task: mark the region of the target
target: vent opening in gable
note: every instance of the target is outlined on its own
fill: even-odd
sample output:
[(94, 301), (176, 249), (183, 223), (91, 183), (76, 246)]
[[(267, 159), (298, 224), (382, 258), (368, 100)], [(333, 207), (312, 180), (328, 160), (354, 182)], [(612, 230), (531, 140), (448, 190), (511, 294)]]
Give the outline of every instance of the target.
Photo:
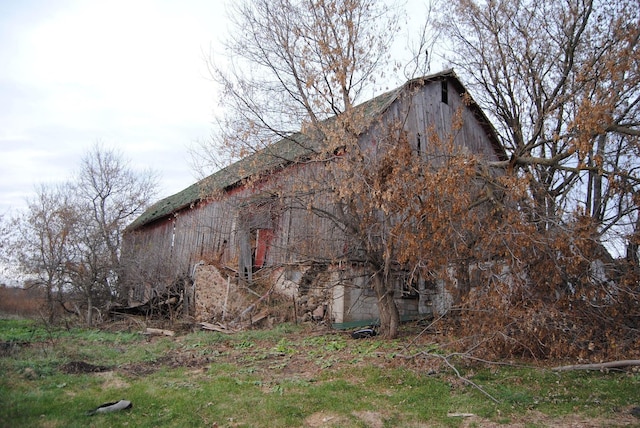
[(448, 84), (447, 80), (442, 80), (441, 83), (441, 99), (443, 103), (448, 104)]

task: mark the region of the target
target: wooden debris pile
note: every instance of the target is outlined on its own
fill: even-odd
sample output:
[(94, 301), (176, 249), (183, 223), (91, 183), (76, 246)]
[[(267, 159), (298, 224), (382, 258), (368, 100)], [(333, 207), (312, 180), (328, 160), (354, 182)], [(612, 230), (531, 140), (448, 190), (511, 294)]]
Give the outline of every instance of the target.
[(188, 305), (185, 301), (185, 298), (191, 285), (191, 281), (187, 278), (178, 278), (170, 287), (166, 287), (162, 292), (154, 288), (152, 292), (152, 296), (146, 301), (142, 303), (125, 307), (121, 306), (115, 306), (110, 309), (110, 314), (115, 315), (121, 314), (142, 316), (153, 319), (167, 319), (172, 320), (188, 314)]

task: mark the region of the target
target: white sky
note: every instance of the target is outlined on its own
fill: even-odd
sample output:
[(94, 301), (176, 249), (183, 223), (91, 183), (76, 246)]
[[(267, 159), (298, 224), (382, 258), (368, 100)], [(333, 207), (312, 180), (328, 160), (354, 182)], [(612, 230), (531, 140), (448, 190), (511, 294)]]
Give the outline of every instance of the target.
[[(158, 199), (176, 193), (194, 182), (196, 178), (189, 164), (188, 147), (198, 140), (207, 140), (212, 130), (213, 113), (218, 104), (214, 84), (209, 80), (205, 60), (207, 53), (224, 37), (226, 29), (225, 0), (0, 0), (0, 215), (24, 208), (26, 198), (34, 195), (35, 185), (68, 180), (77, 169), (83, 155), (99, 140), (105, 147), (118, 149), (135, 169), (156, 169), (161, 179)], [(415, 18), (424, 16), (426, 0), (409, 0), (407, 9), (414, 12)]]
[(96, 141), (119, 150), (134, 168), (157, 170), (161, 178), (159, 197), (169, 196), (196, 181), (189, 165), (188, 147), (196, 140), (207, 139), (210, 134), (214, 108), (217, 104), (213, 83), (208, 80), (205, 57), (211, 45), (222, 37), (226, 26), (223, 0), (124, 0), (94, 1), (0, 0), (0, 140), (0, 214), (24, 207), (25, 198), (34, 194), (35, 184), (67, 180), (78, 167), (81, 158)]

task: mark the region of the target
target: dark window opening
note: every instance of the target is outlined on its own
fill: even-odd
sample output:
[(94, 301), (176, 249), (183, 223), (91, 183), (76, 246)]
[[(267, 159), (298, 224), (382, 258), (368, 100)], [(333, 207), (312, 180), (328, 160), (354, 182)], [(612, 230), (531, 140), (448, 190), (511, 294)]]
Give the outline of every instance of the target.
[(394, 274), (395, 278), (396, 296), (407, 299), (416, 299), (419, 297), (419, 293), (418, 278), (406, 272), (399, 273)]
[(448, 84), (447, 80), (442, 80), (441, 83), (441, 98), (443, 103), (448, 104)]
[(419, 155), (420, 154), (422, 150), (422, 146), (421, 135), (419, 132), (417, 135), (416, 148), (417, 151)]

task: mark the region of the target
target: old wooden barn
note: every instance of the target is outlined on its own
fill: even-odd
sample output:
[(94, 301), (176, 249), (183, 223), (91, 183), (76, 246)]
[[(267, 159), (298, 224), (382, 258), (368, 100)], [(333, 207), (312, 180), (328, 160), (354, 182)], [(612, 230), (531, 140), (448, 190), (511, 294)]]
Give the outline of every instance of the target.
[[(180, 277), (191, 278), (194, 282), (184, 290), (184, 304), (199, 321), (212, 321), (236, 316), (264, 295), (253, 285), (259, 283), (268, 290), (291, 299), (301, 316), (305, 312), (338, 324), (358, 321), (375, 320), (378, 316), (375, 296), (370, 290), (366, 268), (344, 257), (344, 237), (327, 219), (303, 209), (292, 209), (292, 201), (282, 197), (282, 189), (304, 180), (318, 164), (298, 160), (311, 158), (322, 150), (317, 141), (301, 133), (285, 138), (219, 171), (176, 194), (157, 202), (127, 228), (125, 236), (125, 255), (128, 261), (126, 277), (131, 286), (130, 297), (131, 302), (145, 302), (157, 291), (167, 287)], [(357, 107), (368, 119), (358, 138), (363, 145), (375, 134), (374, 126), (402, 118), (404, 130), (418, 151), (430, 126), (445, 133), (451, 129), (456, 112), (462, 112), (463, 125), (454, 142), (465, 146), (469, 151), (494, 160), (505, 159), (505, 154), (489, 121), (476, 104), (463, 99), (466, 90), (452, 69), (410, 81)], [(404, 272), (396, 272), (397, 290), (396, 297), (401, 316), (429, 316), (434, 306), (447, 306), (448, 299), (443, 287), (421, 284), (412, 292), (406, 292)]]

